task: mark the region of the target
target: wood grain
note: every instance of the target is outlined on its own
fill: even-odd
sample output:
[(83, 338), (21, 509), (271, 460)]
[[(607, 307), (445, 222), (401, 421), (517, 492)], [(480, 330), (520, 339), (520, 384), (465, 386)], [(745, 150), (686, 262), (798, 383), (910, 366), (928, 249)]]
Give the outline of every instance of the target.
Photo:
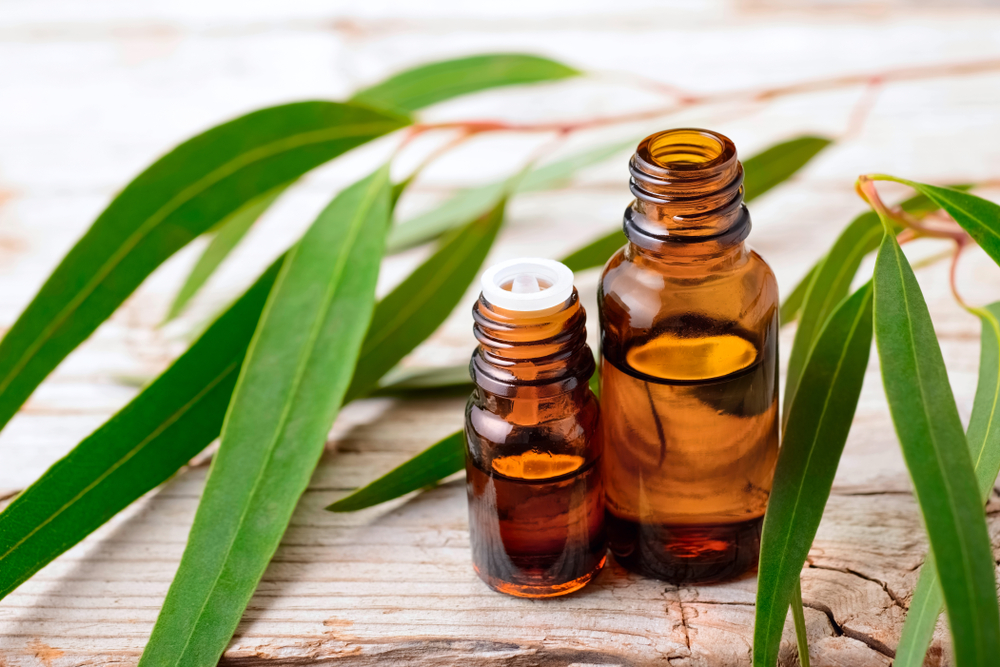
[[(589, 69), (632, 72), (701, 91), (749, 88), (912, 64), (992, 57), (1000, 40), (1000, 15), (986, 10), (941, 11), (900, 6), (871, 16), (846, 10), (773, 14), (761, 3), (709, 4), (681, 11), (622, 0), (611, 13), (598, 2), (578, 2), (572, 16), (546, 3), (456, 3), (338, 9), (295, 0), (239, 8), (215, 2), (147, 4), (102, 0), (81, 11), (55, 0), (10, 5), (0, 16), (0, 53), (17, 67), (0, 68), (0, 116), (0, 331), (10, 325), (55, 264), (119, 187), (166, 148), (202, 128), (256, 106), (294, 99), (336, 97), (413, 62), (475, 51), (528, 49)], [(221, 664), (237, 666), (367, 665), (744, 667), (749, 665), (755, 578), (717, 586), (675, 588), (610, 567), (580, 593), (550, 601), (517, 600), (493, 594), (471, 572), (463, 480), (355, 514), (335, 515), (321, 509), (460, 426), (461, 399), (400, 402), (380, 398), (349, 405), (333, 429), (326, 454)], [(58, 369), (0, 435), (0, 502), (29, 483), (136, 393), (126, 378), (149, 378), (185, 348), (186, 335), (238, 292), (305, 227), (336, 190), (385, 157), (392, 146), (380, 144), (319, 172), (276, 204), (179, 322), (163, 330), (156, 327), (200, 248), (189, 248), (157, 272), (96, 335)], [(888, 415), (874, 354), (855, 423), (822, 525), (802, 575), (813, 667), (889, 666), (927, 543)], [(0, 667), (135, 666), (179, 560), (207, 471), (203, 457), (0, 601)], [(861, 206), (851, 189), (856, 174), (876, 170), (942, 183), (1000, 178), (1000, 75), (989, 74), (892, 85), (882, 92), (861, 128), (827, 152), (797, 180), (754, 203), (752, 244), (771, 262), (786, 293)], [(518, 198), (491, 262), (526, 254), (557, 256), (617, 226), (629, 195), (622, 161), (591, 170), (571, 188)], [(745, 155), (800, 131), (841, 137), (862, 90), (849, 89), (730, 109), (713, 109), (575, 138), (561, 150), (674, 125), (710, 125), (732, 136)], [(636, 109), (659, 101), (658, 93), (596, 80), (476, 96), (430, 112), (430, 118), (566, 118)], [(516, 169), (541, 138), (515, 136), (480, 140), (437, 164), (403, 201), (404, 216), (431, 205), (455, 187), (496, 178)], [(963, 418), (971, 408), (978, 358), (978, 322), (953, 304), (944, 265), (919, 270)], [(472, 291), (448, 323), (407, 362), (449, 365), (469, 358)], [(959, 280), (969, 302), (992, 302), (1000, 291), (1000, 271), (979, 251), (964, 257)], [(380, 290), (385, 291), (422, 260), (418, 249), (385, 262)], [(946, 630), (940, 625), (927, 664), (949, 665)], [(987, 506), (995, 550), (1000, 558), (1000, 500)], [(576, 281), (593, 316), (596, 276), (589, 272)], [(922, 241), (907, 249), (915, 258), (933, 255), (948, 246)], [(701, 53), (681, 67), (664, 55), (664, 47)], [(798, 665), (789, 621), (781, 666)], [(794, 331), (781, 335), (786, 351)]]

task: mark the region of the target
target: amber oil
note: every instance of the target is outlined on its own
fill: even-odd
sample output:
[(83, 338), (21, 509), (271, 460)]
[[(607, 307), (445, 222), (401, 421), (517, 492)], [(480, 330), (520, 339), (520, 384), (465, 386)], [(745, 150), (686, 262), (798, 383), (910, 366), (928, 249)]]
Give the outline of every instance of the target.
[(598, 402), (587, 384), (596, 367), (586, 340), (585, 315), (568, 268), (550, 260), (531, 259), (510, 261), (490, 269), (483, 278), (484, 292), (473, 309), (475, 335), (479, 343), (469, 367), (476, 386), (466, 408), (467, 484), (473, 565), (480, 578), (494, 590), (519, 597), (542, 598), (568, 594), (585, 586), (605, 564), (606, 550)]
[(743, 171), (732, 142), (721, 134), (695, 128), (656, 133), (642, 141), (630, 162), (632, 203), (625, 211), (624, 229), (629, 242), (607, 263), (598, 289), (602, 332), (601, 400), (605, 443), (604, 468), (607, 525), (611, 551), (618, 562), (631, 570), (678, 584), (712, 582), (735, 578), (757, 566), (761, 528), (778, 451), (778, 296), (775, 276), (762, 258), (744, 244), (752, 223), (743, 201)]

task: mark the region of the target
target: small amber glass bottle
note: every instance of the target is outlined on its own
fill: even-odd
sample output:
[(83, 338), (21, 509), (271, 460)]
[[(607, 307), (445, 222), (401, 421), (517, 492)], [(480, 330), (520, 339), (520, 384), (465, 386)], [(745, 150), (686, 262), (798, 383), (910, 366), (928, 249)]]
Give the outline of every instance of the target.
[(606, 264), (599, 290), (602, 337), (602, 408), (605, 442), (604, 475), (610, 548), (618, 562), (629, 569), (675, 583), (702, 583), (733, 578), (756, 567), (763, 516), (771, 487), (778, 448), (778, 296), (775, 276), (761, 257), (743, 244), (752, 224), (743, 200), (743, 170), (731, 140), (717, 133), (695, 129), (677, 129), (654, 134), (641, 142), (630, 163), (633, 202), (625, 211), (624, 230), (629, 242)]
[(587, 382), (595, 370), (594, 356), (586, 342), (585, 317), (569, 268), (552, 260), (522, 259), (495, 265), (483, 275), (483, 292), (473, 311), (478, 347), (469, 366), (476, 386), (466, 408), (467, 478), (472, 554), (475, 571), (492, 589), (515, 596), (538, 598), (567, 594), (585, 586), (604, 565), (606, 553), (598, 403)]

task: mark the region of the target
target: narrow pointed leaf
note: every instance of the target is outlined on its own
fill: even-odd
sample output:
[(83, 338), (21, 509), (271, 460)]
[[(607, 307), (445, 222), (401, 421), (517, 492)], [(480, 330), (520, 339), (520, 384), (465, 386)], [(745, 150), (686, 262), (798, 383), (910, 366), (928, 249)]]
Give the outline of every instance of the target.
[(779, 143), (766, 149), (743, 162), (745, 175), (744, 183), (745, 201), (749, 202), (790, 178), (808, 164), (814, 157), (831, 144), (832, 140), (822, 137), (807, 135)]
[(471, 392), (472, 386), (468, 363), (463, 365), (429, 368), (400, 369), (389, 373), (380, 380), (378, 388), (370, 395), (387, 396), (413, 396), (428, 392)]
[(48, 563), (147, 492), (170, 477), (219, 435), (226, 409), (244, 357), (266, 299), (281, 264), (280, 258), (259, 280), (198, 339), (186, 353), (129, 404), (55, 464), (0, 513), (0, 599), (8, 594)]
[(359, 91), (352, 97), (352, 101), (374, 107), (410, 112), (456, 97), (498, 87), (558, 80), (580, 75), (579, 71), (552, 60), (536, 56), (523, 54), (487, 54), (426, 64), (399, 73), (379, 84)]
[(883, 380), (893, 420), (928, 533), (929, 542), (941, 579), (957, 664), (983, 666), (993, 665), (1000, 652), (1000, 613), (997, 602), (993, 558), (975, 472), (928, 309), (911, 268), (893, 235), (886, 234), (880, 247), (875, 269), (874, 322)]
[(462, 190), (439, 206), (406, 222), (398, 223), (392, 227), (387, 242), (387, 252), (394, 253), (432, 241), (448, 231), (454, 229), (487, 212), (497, 204), (507, 189), (507, 181), (503, 181), (478, 187)]
[(621, 230), (616, 231), (599, 238), (574, 251), (560, 260), (564, 264), (573, 271), (577, 272), (604, 265), (612, 255), (616, 252), (628, 241)]
[(389, 217), (390, 189), (387, 167), (338, 194), (286, 257), (266, 305), (246, 357), (225, 420), (220, 448), (214, 459), (181, 562), (140, 662), (141, 667), (207, 667), (216, 665), (283, 534), (323, 450), (327, 434), (343, 400), (374, 306), (374, 291)]
[(419, 267), (377, 305), (346, 399), (351, 400), (368, 393), (377, 386), (380, 379), (440, 326), (456, 306), (474, 280), (494, 241), (504, 219), (504, 203), (503, 199), (491, 212), (469, 224)]
[(239, 243), (256, 221), (289, 186), (283, 185), (246, 203), (216, 226), (214, 235), (186, 279), (170, 307), (164, 322), (172, 320), (182, 313), (188, 303), (207, 281), (218, 267)]
[[(878, 216), (871, 210), (856, 217), (841, 233), (825, 257), (816, 265), (814, 278), (807, 287), (792, 348), (790, 353), (785, 383), (784, 407), (786, 416), (797, 388), (805, 361), (822, 326), (833, 309), (849, 292), (850, 287), (865, 256), (879, 247), (884, 230)], [(937, 205), (921, 194), (902, 202), (901, 208), (912, 215), (919, 217), (938, 209)]]
[[(80, 444), (0, 513), (0, 599), (54, 558), (84, 538), (104, 522), (169, 477), (218, 436), (236, 378), (268, 292), (279, 268), (281, 259), (264, 274), (249, 292), (220, 317), (180, 359), (128, 406)], [(395, 375), (378, 394), (406, 395), (430, 391), (468, 391), (470, 385), (467, 364), (456, 369), (444, 368)], [(368, 337), (380, 337), (380, 332), (369, 330)], [(473, 278), (455, 276), (457, 281)]]
[(335, 512), (350, 512), (370, 507), (391, 500), (433, 484), (465, 468), (465, 432), (459, 431), (447, 437), (388, 473), (346, 497), (330, 505), (325, 509)]
[[(987, 501), (1000, 471), (1000, 302), (989, 305), (978, 313), (983, 322), (979, 378), (967, 434), (967, 439), (975, 471), (981, 502)], [(924, 563), (907, 613), (894, 663), (898, 667), (921, 667), (932, 639), (937, 620), (943, 608), (944, 600), (933, 556), (929, 553)]]
[[(832, 142), (826, 138), (810, 136), (803, 136), (777, 144), (751, 157), (743, 162), (745, 178), (744, 183), (744, 201), (749, 202), (762, 195), (794, 175), (820, 152)], [(627, 240), (619, 230), (598, 239), (575, 251), (561, 260), (565, 264), (573, 271), (579, 271), (603, 265)]]
[(389, 252), (395, 252), (428, 242), (476, 217), (484, 214), (494, 207), (507, 192), (522, 193), (545, 190), (564, 184), (579, 170), (606, 160), (633, 146), (635, 142), (630, 140), (626, 142), (615, 142), (584, 151), (508, 179), (460, 191), (438, 207), (395, 226), (390, 233), (387, 245)]
[(810, 661), (808, 644), (807, 629), (804, 617), (804, 611), (801, 590), (801, 582), (797, 579), (793, 592), (791, 606), (794, 622), (799, 661), (801, 667), (810, 667)]
[(762, 532), (753, 649), (753, 667), (774, 667), (777, 661), (783, 626), (806, 558), (820, 522), (851, 425), (859, 397), (870, 352), (872, 336), (872, 288), (868, 283), (839, 305), (821, 331), (806, 364), (800, 389), (793, 401), (784, 434)]
[(365, 142), (405, 125), (408, 120), (354, 105), (325, 102), (301, 102), (256, 111), (216, 127), (178, 146), (127, 185), (62, 261), (0, 343), (0, 428), (8, 421), (50, 371), (120, 305), (154, 269), (184, 245), (207, 230), (248, 201)]
[(927, 197), (944, 210), (979, 244), (994, 261), (1000, 264), (1000, 205), (967, 192), (963, 188), (945, 187), (930, 185), (893, 177), (880, 175), (875, 178), (890, 180), (908, 185)]

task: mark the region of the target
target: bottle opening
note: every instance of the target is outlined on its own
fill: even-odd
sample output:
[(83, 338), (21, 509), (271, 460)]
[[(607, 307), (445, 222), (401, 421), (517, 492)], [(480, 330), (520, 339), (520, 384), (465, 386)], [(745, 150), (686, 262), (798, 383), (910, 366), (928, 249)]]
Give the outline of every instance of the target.
[(637, 150), (637, 155), (643, 162), (667, 171), (675, 171), (699, 170), (725, 164), (736, 156), (735, 145), (725, 136), (708, 130), (685, 128), (668, 130), (649, 136), (641, 142)]
[(491, 305), (508, 310), (522, 312), (540, 311), (558, 306), (566, 302), (573, 293), (573, 273), (568, 267), (554, 260), (538, 258), (520, 258), (495, 265), (486, 270), (482, 278), (482, 291), (484, 299)]

